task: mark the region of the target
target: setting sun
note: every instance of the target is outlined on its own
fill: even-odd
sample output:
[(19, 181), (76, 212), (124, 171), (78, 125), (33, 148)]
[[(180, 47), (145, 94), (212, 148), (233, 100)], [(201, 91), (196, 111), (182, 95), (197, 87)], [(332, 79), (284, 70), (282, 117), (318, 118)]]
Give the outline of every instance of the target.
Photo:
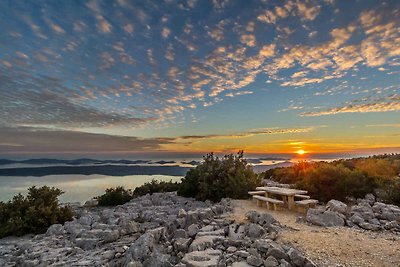
[(296, 152), (298, 155), (302, 155), (306, 153), (304, 150), (300, 149), (301, 150), (297, 150)]

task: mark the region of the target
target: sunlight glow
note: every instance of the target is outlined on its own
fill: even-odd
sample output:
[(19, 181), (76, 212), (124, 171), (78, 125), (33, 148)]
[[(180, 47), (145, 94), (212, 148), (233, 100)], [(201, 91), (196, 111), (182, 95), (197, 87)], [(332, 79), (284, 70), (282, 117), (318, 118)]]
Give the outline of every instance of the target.
[(306, 153), (307, 152), (301, 149), (299, 150), (298, 150), (295, 152), (299, 155), (302, 155)]

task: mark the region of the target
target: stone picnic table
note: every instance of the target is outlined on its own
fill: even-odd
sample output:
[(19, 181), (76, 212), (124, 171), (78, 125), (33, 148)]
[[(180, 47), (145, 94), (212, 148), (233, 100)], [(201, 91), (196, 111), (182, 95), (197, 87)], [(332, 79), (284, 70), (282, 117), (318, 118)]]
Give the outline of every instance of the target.
[(274, 187), (257, 187), (256, 190), (265, 192), (265, 197), (271, 197), (271, 195), (278, 195), (282, 196), (283, 201), (288, 204), (287, 205), (288, 209), (290, 210), (294, 209), (295, 203), (295, 195), (303, 195), (308, 193), (308, 191), (295, 189), (286, 188)]

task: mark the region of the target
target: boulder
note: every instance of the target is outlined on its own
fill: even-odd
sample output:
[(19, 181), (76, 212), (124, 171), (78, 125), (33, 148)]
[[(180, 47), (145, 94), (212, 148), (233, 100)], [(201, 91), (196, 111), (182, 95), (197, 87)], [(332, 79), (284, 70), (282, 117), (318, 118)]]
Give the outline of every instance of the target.
[(348, 206), (344, 203), (340, 201), (332, 199), (332, 200), (329, 201), (326, 206), (326, 210), (327, 210), (340, 213), (342, 214), (346, 214), (347, 212)]
[(63, 225), (59, 224), (55, 224), (51, 225), (48, 229), (47, 228), (46, 235), (50, 236), (55, 235), (62, 235), (64, 233), (64, 229)]
[(287, 254), (286, 254), (282, 248), (273, 247), (269, 249), (266, 255), (267, 257), (271, 256), (278, 260), (284, 259), (285, 260), (289, 260), (289, 258)]
[(75, 220), (70, 222), (69, 221), (65, 222), (64, 227), (65, 231), (73, 237), (71, 238), (74, 238), (78, 236), (85, 228), (80, 224), (76, 221)]
[(265, 259), (267, 260), (264, 260), (264, 266), (267, 267), (275, 267), (279, 266), (279, 264), (278, 260), (273, 257), (274, 256), (270, 256)]
[(199, 236), (201, 237), (196, 237), (196, 239), (194, 239), (189, 248), (189, 251), (201, 251), (210, 248), (212, 248), (215, 242), (222, 241), (224, 240), (224, 237), (220, 236)]
[(178, 229), (176, 230), (175, 231), (173, 235), (174, 235), (174, 238), (187, 238), (187, 232), (183, 229)]
[(98, 200), (96, 199), (93, 199), (86, 201), (84, 205), (86, 207), (93, 207), (98, 205)]
[(297, 250), (291, 247), (287, 253), (288, 254), (291, 261), (295, 266), (304, 266), (306, 260), (304, 256)]
[(260, 239), (255, 241), (255, 245), (256, 247), (259, 251), (264, 253), (268, 251), (268, 249), (272, 247), (271, 242), (272, 244), (272, 241), (268, 239)]
[(85, 250), (90, 250), (94, 248), (100, 243), (101, 239), (97, 238), (76, 238), (74, 241), (77, 246)]
[(246, 217), (250, 222), (259, 224), (265, 227), (266, 227), (276, 222), (277, 222), (273, 216), (267, 213), (261, 214), (255, 211), (250, 211), (245, 214)]
[(350, 221), (355, 224), (359, 225), (359, 224), (364, 222), (364, 220), (360, 215), (356, 213), (357, 214), (353, 214), (350, 218)]
[(375, 196), (373, 194), (369, 193), (370, 194), (366, 194), (364, 198), (371, 206), (374, 205), (374, 204), (376, 200)]
[(187, 267), (218, 267), (218, 263), (223, 253), (219, 250), (209, 249), (206, 250), (202, 251), (195, 251), (185, 254), (185, 255), (182, 259), (182, 263), (186, 264)]
[(363, 222), (359, 224), (360, 227), (366, 230), (369, 230), (376, 231), (381, 229), (380, 225), (373, 224), (365, 222)]
[(229, 225), (228, 234), (229, 238), (233, 240), (241, 240), (245, 237), (246, 233), (246, 229), (245, 225), (239, 224), (234, 223), (234, 224)]
[(368, 203), (364, 204), (359, 204), (351, 207), (351, 214), (356, 214), (361, 217), (366, 221), (375, 218), (374, 212)]
[(188, 230), (188, 234), (190, 237), (194, 237), (199, 231), (199, 228), (197, 224), (192, 224), (186, 229)]
[(256, 267), (263, 265), (263, 261), (261, 257), (252, 255), (251, 255), (247, 257), (246, 261), (249, 265), (254, 266), (258, 266)]
[(119, 239), (120, 235), (118, 230), (105, 230), (103, 233), (103, 238), (106, 243), (110, 243), (115, 241)]
[(306, 220), (311, 223), (315, 225), (326, 227), (337, 226), (344, 226), (345, 224), (345, 220), (343, 215), (339, 213), (331, 211), (326, 211), (318, 209), (314, 209), (310, 208), (307, 212)]
[(247, 225), (247, 236), (251, 238), (258, 238), (262, 237), (265, 233), (265, 231), (263, 227), (257, 224), (252, 223), (252, 224)]
[(156, 251), (150, 255), (150, 257), (143, 262), (143, 267), (155, 267), (153, 266), (162, 267), (171, 267), (174, 265), (170, 263), (170, 259), (171, 257), (169, 255), (160, 253)]
[(175, 240), (174, 244), (174, 248), (177, 253), (182, 252), (186, 253), (190, 244), (191, 240), (190, 238), (179, 238)]
[(184, 209), (180, 209), (178, 212), (178, 218), (183, 218), (187, 216), (187, 213)]
[(241, 262), (234, 262), (232, 265), (232, 267), (250, 267), (252, 266), (247, 263), (248, 262), (243, 261), (239, 261)]
[(150, 256), (152, 252), (156, 250), (156, 247), (159, 242), (163, 237), (165, 232), (165, 228), (161, 227), (162, 228), (158, 228), (151, 230), (148, 231), (137, 239), (131, 246), (128, 250), (127, 253), (127, 260), (129, 261), (133, 260), (138, 261), (142, 261), (146, 259)]
[(239, 257), (246, 258), (250, 256), (250, 253), (244, 250), (239, 250), (235, 252), (234, 255)]

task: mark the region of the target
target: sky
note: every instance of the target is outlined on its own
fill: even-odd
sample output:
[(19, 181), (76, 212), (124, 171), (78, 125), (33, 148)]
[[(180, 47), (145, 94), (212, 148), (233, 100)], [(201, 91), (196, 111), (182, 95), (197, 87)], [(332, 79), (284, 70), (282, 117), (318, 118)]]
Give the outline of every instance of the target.
[(43, 156), (76, 157), (83, 155), (128, 157), (133, 155), (198, 154), (210, 152), (229, 153), (241, 150), (251, 154), (292, 153), (302, 150), (308, 153), (337, 153), (360, 152), (371, 153), (400, 152), (400, 1), (356, 0), (290, 0), (286, 1), (260, 0), (202, 0), (86, 1), (70, 0), (48, 1), (2, 0), (0, 6), (0, 157), (39, 157)]

